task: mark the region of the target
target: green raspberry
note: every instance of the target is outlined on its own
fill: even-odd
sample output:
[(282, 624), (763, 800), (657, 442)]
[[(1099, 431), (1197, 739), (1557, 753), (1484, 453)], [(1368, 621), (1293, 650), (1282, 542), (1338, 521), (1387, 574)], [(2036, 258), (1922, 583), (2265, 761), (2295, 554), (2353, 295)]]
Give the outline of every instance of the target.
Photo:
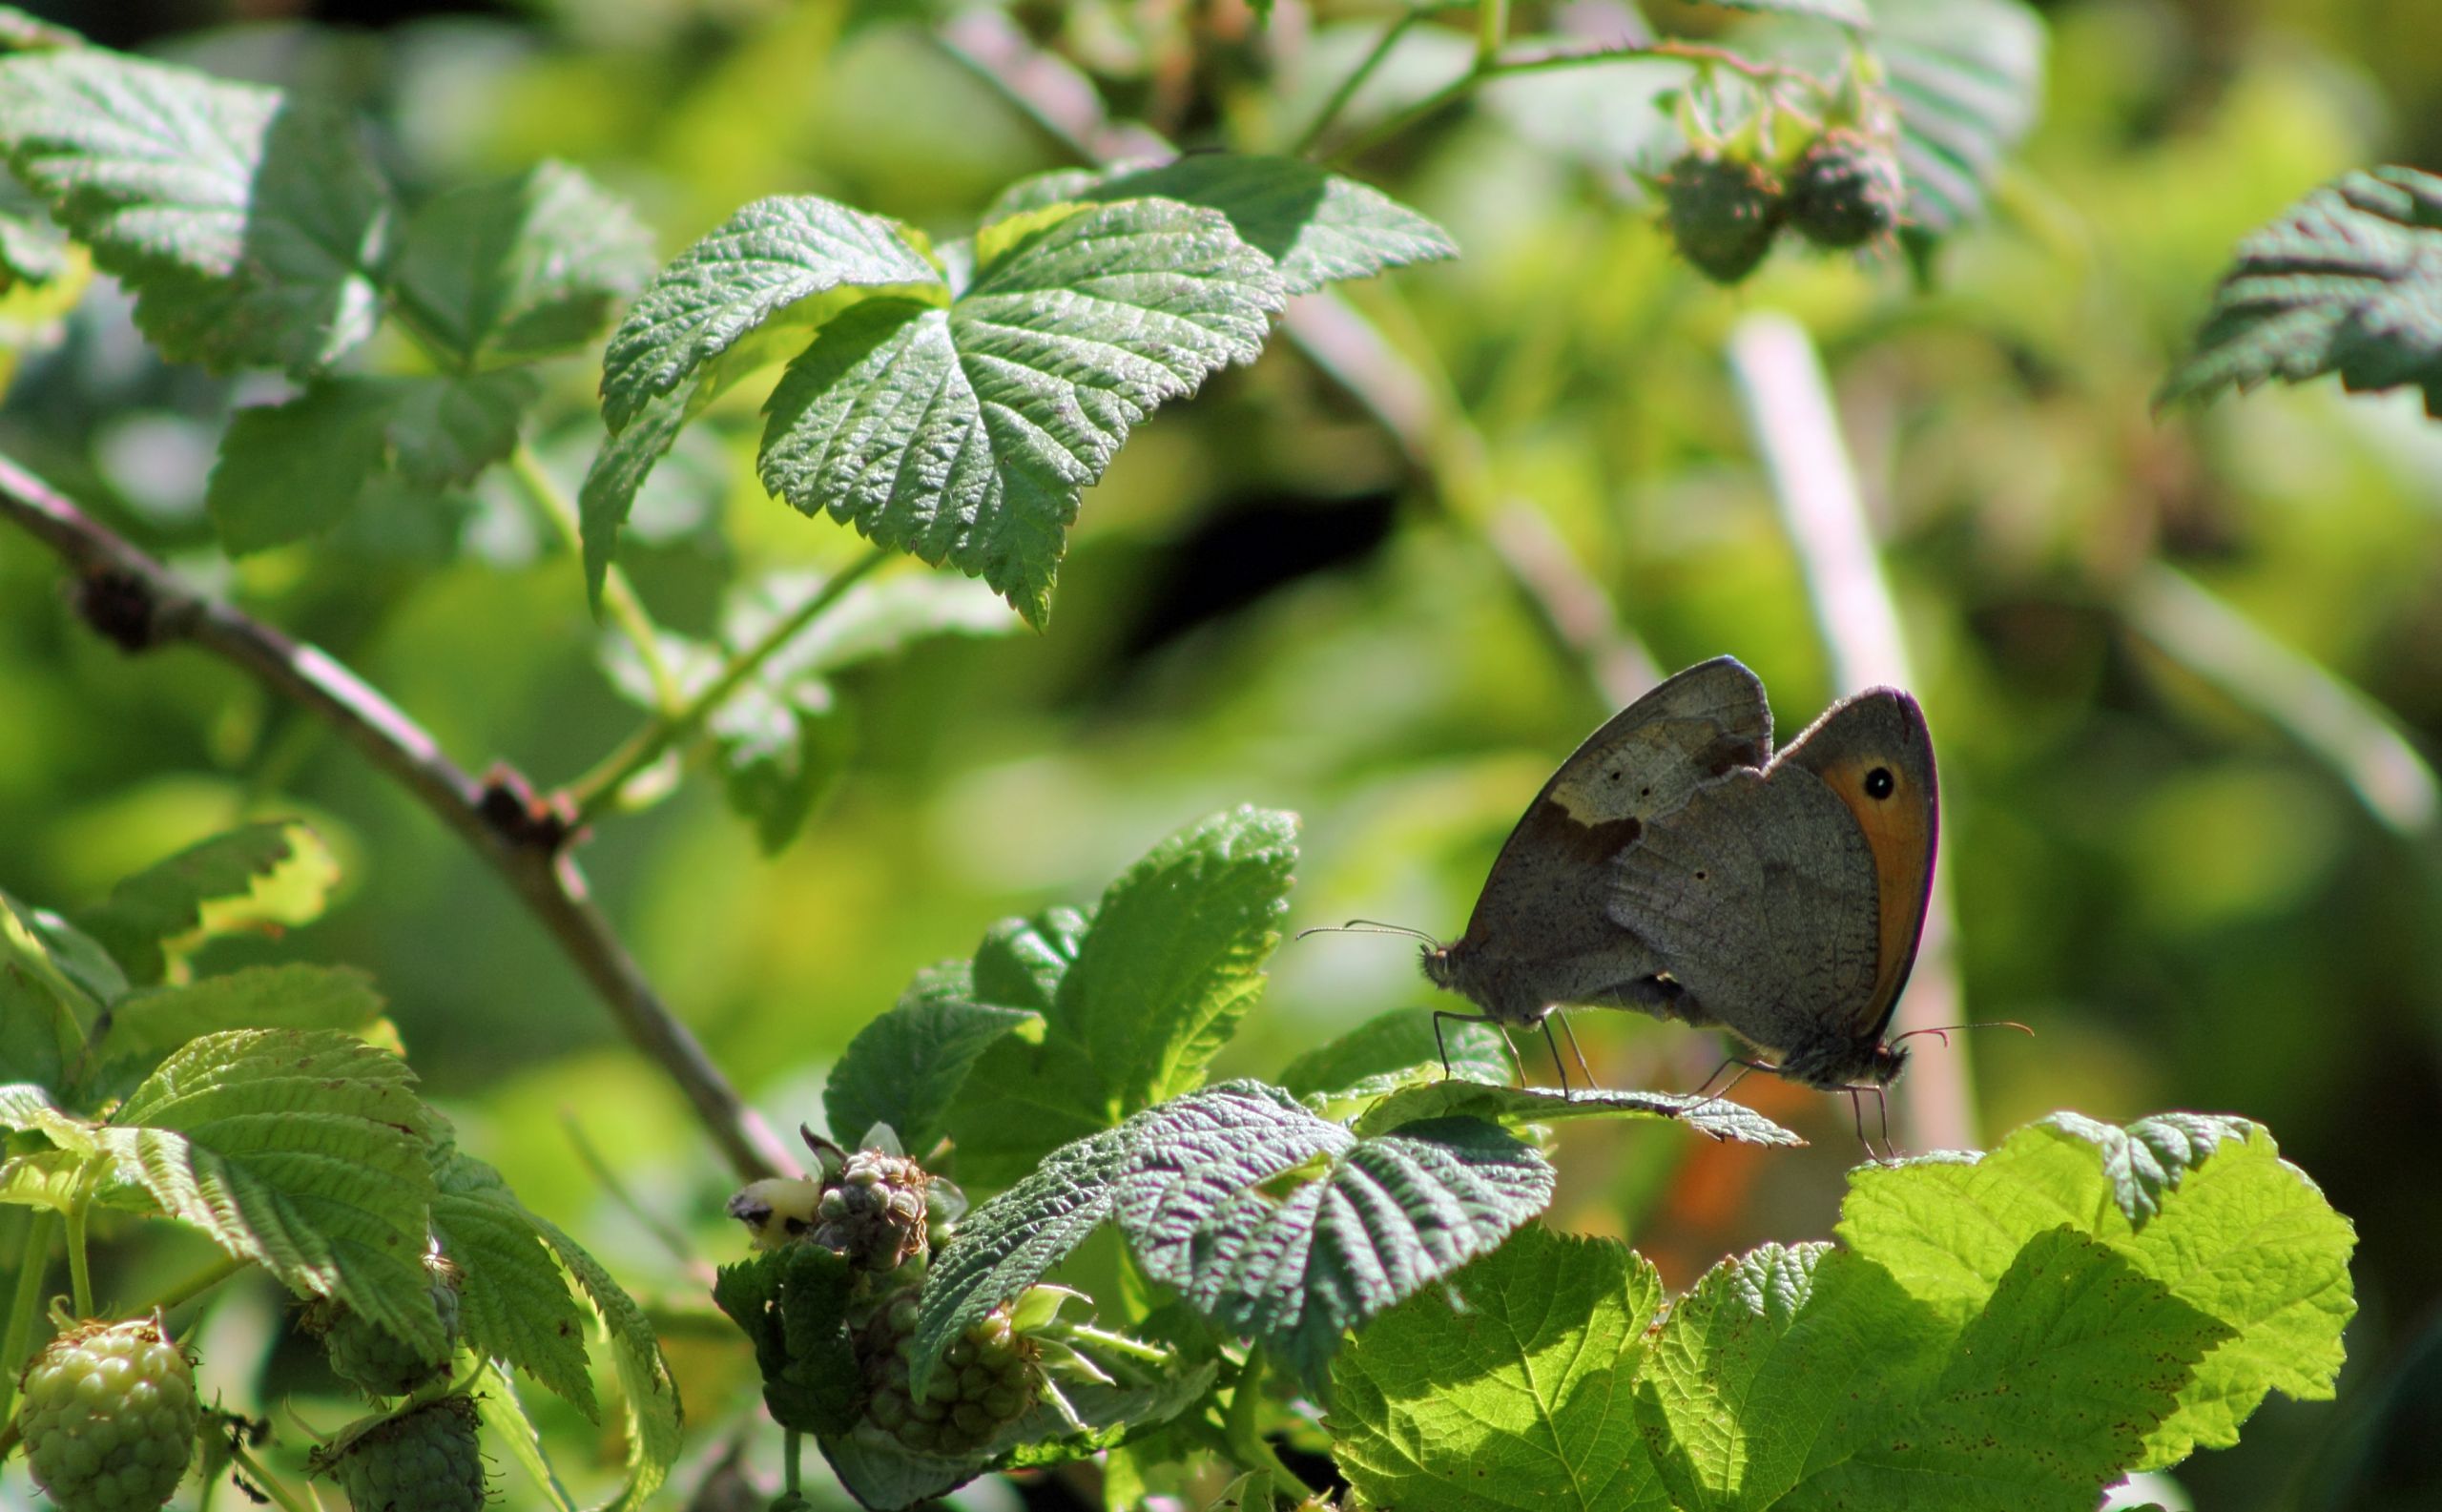
[(911, 1450), (955, 1457), (975, 1453), (1032, 1407), (1040, 1396), (1035, 1346), (1016, 1334), (1005, 1310), (996, 1310), (948, 1345), (920, 1398), (908, 1390), (917, 1308), (913, 1298), (900, 1297), (878, 1313), (859, 1342), (871, 1388), (860, 1431), (881, 1433)]
[(466, 1395), (445, 1398), (379, 1425), (355, 1440), (336, 1462), (336, 1473), (354, 1512), (481, 1512), (487, 1492), (478, 1440), (475, 1409)]
[[(368, 1394), (376, 1397), (406, 1395), (445, 1370), (449, 1363), (449, 1349), (430, 1357), (404, 1339), (339, 1302), (321, 1308), (324, 1346), (334, 1372)], [(460, 1326), (460, 1303), (457, 1289), (436, 1278), (431, 1293), (447, 1339), (454, 1348)]]
[(1679, 253), (1713, 281), (1728, 284), (1743, 280), (1767, 256), (1784, 211), (1779, 186), (1761, 165), (1699, 151), (1680, 156), (1662, 179), (1666, 221)]
[(1790, 213), (1792, 224), (1814, 244), (1831, 249), (1852, 249), (1891, 232), (1898, 225), (1905, 199), (1905, 184), (1899, 166), (1889, 151), (1856, 131), (1835, 127), (1811, 145), (1790, 176)]
[(34, 1480), (63, 1512), (143, 1512), (165, 1505), (184, 1474), (195, 1447), (200, 1414), (190, 1363), (152, 1318), (116, 1323), (89, 1322), (57, 1336), (31, 1362), (21, 1379), (22, 1399), (16, 1419)]

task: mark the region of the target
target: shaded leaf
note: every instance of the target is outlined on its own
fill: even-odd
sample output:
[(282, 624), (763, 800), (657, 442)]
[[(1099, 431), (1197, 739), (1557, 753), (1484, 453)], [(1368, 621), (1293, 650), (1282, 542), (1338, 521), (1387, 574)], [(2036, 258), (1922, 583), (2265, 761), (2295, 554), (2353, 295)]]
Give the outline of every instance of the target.
[(359, 143), (354, 122), (335, 111), (292, 101), (279, 92), (93, 49), (70, 49), (0, 58), (0, 141), (13, 172), (108, 270), (136, 291), (136, 322), (168, 357), (221, 369), (276, 364), (300, 374), (325, 366), (368, 336), (379, 318), (393, 211), (388, 191)]
[(430, 336), (466, 364), (490, 365), (560, 354), (587, 342), (602, 328), (613, 301), (634, 295), (653, 270), (652, 236), (628, 204), (571, 165), (548, 160), (508, 178), (444, 193), (419, 207), (404, 228), (395, 275), (399, 295)]
[(1667, 1509), (1631, 1413), (1632, 1383), (1662, 1289), (1652, 1266), (1616, 1241), (1562, 1236), (1531, 1225), (1455, 1276), (1372, 1320), (1341, 1352), (1332, 1366), (1334, 1459), (1371, 1503), (1419, 1512), (1506, 1507), (1541, 1512), (1547, 1507)]
[(252, 966), (181, 984), (136, 991), (114, 1006), (99, 1048), (104, 1055), (142, 1057), (163, 1055), (205, 1033), (246, 1028), (331, 1029), (360, 1035), (381, 1021), (385, 1004), (365, 974), (351, 968), (294, 963)]
[(2422, 391), (2428, 415), (2442, 415), (2442, 178), (2407, 167), (2386, 166), (2349, 174), (2310, 193), (2275, 221), (2242, 239), (2189, 355), (2171, 372), (2155, 398), (2158, 404), (2209, 398), (2228, 387), (2245, 391), (2270, 380), (2296, 383), (2334, 372), (2352, 393), (2415, 383)]
[(318, 918), (338, 877), (337, 863), (318, 835), (292, 819), (248, 824), (199, 842), (118, 882), (104, 902), (79, 915), (79, 924), (124, 965), (131, 980), (140, 984), (159, 981), (168, 963), (211, 938), (236, 932), (295, 926)]
[(379, 386), (362, 379), (321, 382), (282, 404), (242, 407), (232, 416), (208, 485), (205, 503), (224, 548), (233, 555), (266, 549), (306, 538), (331, 526), (347, 510), (383, 468), (387, 453), (388, 406)]
[(846, 1322), (855, 1276), (840, 1253), (813, 1243), (787, 1244), (741, 1262), (721, 1267), (713, 1291), (714, 1300), (751, 1338), (763, 1382), (765, 1403), (775, 1421), (794, 1432), (842, 1435), (856, 1424), (866, 1392)]

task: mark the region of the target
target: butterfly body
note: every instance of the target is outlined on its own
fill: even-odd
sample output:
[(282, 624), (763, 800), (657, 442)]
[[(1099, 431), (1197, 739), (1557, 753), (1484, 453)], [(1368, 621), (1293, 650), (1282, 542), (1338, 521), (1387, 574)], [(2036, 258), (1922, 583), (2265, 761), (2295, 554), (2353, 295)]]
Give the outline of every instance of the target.
[(1914, 955), (1930, 887), (1938, 804), (1930, 739), (1914, 700), (1893, 689), (1873, 689), (1838, 703), (1775, 756), (1761, 682), (1727, 656), (1679, 673), (1606, 723), (1561, 767), (1512, 831), (1461, 939), (1425, 952), (1424, 973), (1438, 985), (1470, 999), (1495, 1023), (1531, 1026), (1562, 1005), (1623, 1006), (1694, 1025), (1724, 1026), (1775, 1058), (1780, 1074), (1823, 1088), (1887, 1084), (1907, 1058), (1883, 1038)]

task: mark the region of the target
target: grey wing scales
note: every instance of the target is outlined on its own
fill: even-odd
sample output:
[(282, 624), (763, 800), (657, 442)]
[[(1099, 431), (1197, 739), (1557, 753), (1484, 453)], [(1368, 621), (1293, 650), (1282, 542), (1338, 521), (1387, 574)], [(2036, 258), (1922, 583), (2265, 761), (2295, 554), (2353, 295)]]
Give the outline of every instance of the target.
[(1568, 818), (1588, 827), (1632, 818), (1643, 821), (1675, 809), (1698, 787), (1739, 766), (1763, 766), (1771, 754), (1771, 718), (1761, 681), (1734, 658), (1723, 656), (1685, 670), (1653, 688), (1589, 736), (1556, 772), (1532, 807), (1553, 803)]
[(1608, 917), (1650, 946), (1689, 999), (1680, 1008), (1694, 1023), (1721, 1023), (1759, 1046), (1776, 1050), (1806, 1042), (1826, 1014), (1848, 1011), (1873, 992), (1876, 954), (1873, 866), (1866, 841), (1839, 798), (1812, 774), (1791, 769), (1771, 776), (1738, 771), (1696, 793), (1677, 811), (1655, 821), (1614, 863), (1605, 906)]

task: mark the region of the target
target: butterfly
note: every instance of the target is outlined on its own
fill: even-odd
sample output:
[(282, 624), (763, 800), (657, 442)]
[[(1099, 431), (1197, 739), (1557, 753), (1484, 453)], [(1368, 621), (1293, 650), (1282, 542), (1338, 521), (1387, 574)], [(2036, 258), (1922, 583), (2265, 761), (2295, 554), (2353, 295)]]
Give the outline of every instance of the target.
[(1909, 1052), (1884, 1038), (1914, 960), (1931, 890), (1939, 804), (1931, 737), (1916, 701), (1898, 690), (1875, 687), (1840, 701), (1776, 755), (1763, 684), (1735, 658), (1722, 657), (1687, 669), (1654, 688), (1595, 732), (1546, 781), (1501, 848), (1461, 938), (1423, 950), (1424, 975), (1482, 1010), (1444, 1018), (1545, 1029), (1556, 1009), (1576, 1005), (1630, 1008), (1700, 1026), (1724, 1026), (1775, 1061), (1746, 1063), (1824, 1089), (1880, 1088), (1900, 1072)]

